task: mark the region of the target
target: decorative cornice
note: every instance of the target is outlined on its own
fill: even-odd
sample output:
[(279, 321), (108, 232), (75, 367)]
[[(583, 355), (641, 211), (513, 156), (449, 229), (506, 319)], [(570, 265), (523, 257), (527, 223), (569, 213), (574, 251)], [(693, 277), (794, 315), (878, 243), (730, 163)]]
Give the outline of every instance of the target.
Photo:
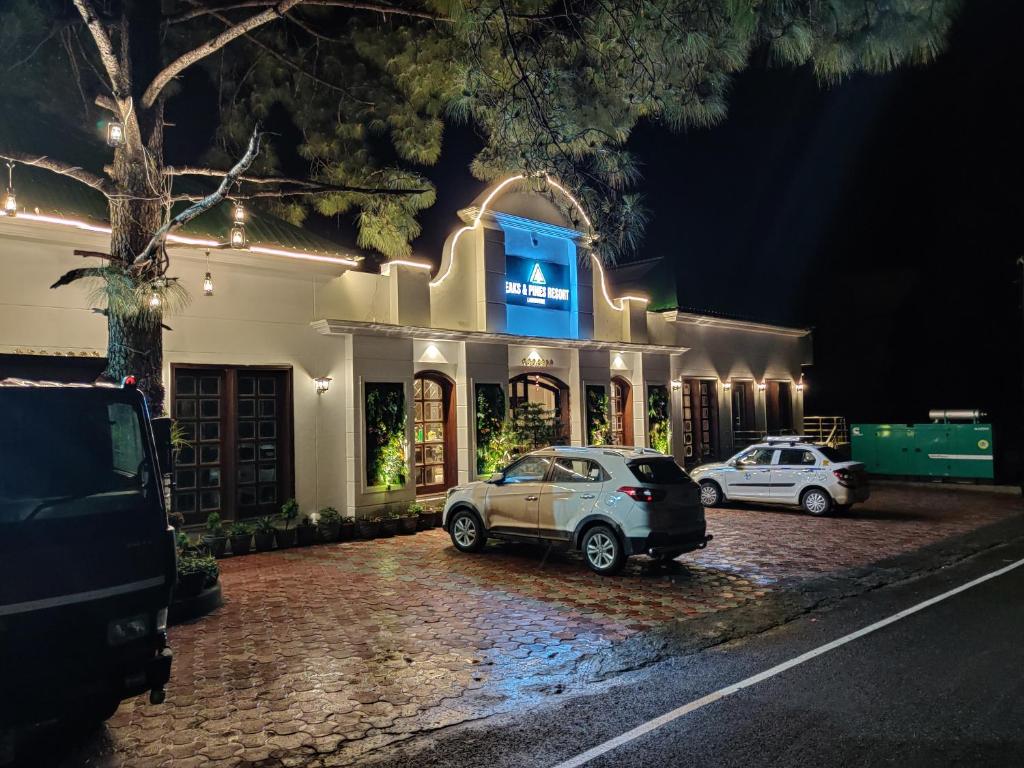
[(801, 338), (809, 335), (813, 332), (808, 328), (797, 328), (760, 323), (684, 312), (677, 310), (669, 310), (658, 313), (667, 320), (665, 321), (692, 325), (778, 335)]
[(450, 341), (490, 342), (526, 346), (597, 350), (649, 352), (660, 354), (682, 354), (690, 350), (686, 347), (588, 339), (563, 339), (514, 335), (515, 334), (474, 331), (463, 331), (336, 319), (322, 319), (311, 322), (311, 326), (318, 332), (324, 335), (353, 334), (377, 334), (394, 337)]

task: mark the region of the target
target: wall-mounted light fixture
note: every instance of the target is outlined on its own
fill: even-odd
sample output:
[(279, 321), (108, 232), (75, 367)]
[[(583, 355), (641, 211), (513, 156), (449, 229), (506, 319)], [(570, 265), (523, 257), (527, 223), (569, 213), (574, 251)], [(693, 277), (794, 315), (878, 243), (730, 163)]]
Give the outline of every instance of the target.
[(800, 379), (796, 385), (796, 392), (803, 392), (805, 388), (805, 384), (803, 374), (801, 374)]
[(679, 391), (682, 387), (682, 382), (678, 380), (673, 380), (671, 383), (672, 391)]
[(124, 127), (120, 122), (114, 121), (107, 122), (106, 139), (108, 146), (115, 148), (123, 146), (125, 142), (124, 135)]
[(315, 390), (318, 395), (321, 395), (325, 393), (329, 390), (332, 379), (331, 377), (315, 377), (314, 380)]
[(722, 382), (722, 388), (725, 390), (730, 390), (732, 386), (732, 385), (731, 381), (727, 380), (727, 381)]
[(758, 383), (758, 390), (761, 391), (765, 391), (767, 386), (765, 381), (762, 381)]

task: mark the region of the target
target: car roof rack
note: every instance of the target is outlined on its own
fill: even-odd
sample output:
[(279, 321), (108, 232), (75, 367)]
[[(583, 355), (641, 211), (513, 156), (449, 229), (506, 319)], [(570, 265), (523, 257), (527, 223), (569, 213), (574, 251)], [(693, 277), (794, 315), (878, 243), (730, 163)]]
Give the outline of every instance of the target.
[(769, 444), (807, 444), (811, 442), (809, 437), (801, 435), (795, 435), (791, 436), (769, 436), (764, 439)]

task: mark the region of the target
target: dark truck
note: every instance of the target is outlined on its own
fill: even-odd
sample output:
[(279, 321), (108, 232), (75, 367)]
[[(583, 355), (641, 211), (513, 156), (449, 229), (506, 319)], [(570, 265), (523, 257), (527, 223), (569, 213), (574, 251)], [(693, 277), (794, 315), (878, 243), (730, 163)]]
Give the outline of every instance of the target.
[(27, 725), (56, 720), (98, 724), (113, 715), (122, 700), (149, 691), (151, 703), (162, 703), (172, 661), (166, 638), (167, 611), (176, 574), (173, 531), (167, 525), (161, 464), (145, 400), (129, 378), (124, 386), (46, 386), (20, 381), (0, 381), (0, 759), (13, 748), (14, 734)]

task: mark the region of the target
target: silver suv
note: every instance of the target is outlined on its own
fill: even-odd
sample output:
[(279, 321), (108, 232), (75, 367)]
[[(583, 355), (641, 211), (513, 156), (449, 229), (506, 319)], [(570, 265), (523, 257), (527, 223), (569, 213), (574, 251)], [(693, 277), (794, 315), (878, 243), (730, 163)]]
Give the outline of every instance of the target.
[(444, 511), (444, 525), (457, 549), (464, 552), (480, 552), (488, 538), (551, 542), (582, 551), (589, 568), (600, 574), (615, 574), (630, 555), (647, 555), (663, 562), (705, 546), (712, 537), (708, 535), (698, 487), (672, 458), (645, 448), (602, 446), (598, 447), (550, 447), (526, 455), (490, 478), (450, 489)]

